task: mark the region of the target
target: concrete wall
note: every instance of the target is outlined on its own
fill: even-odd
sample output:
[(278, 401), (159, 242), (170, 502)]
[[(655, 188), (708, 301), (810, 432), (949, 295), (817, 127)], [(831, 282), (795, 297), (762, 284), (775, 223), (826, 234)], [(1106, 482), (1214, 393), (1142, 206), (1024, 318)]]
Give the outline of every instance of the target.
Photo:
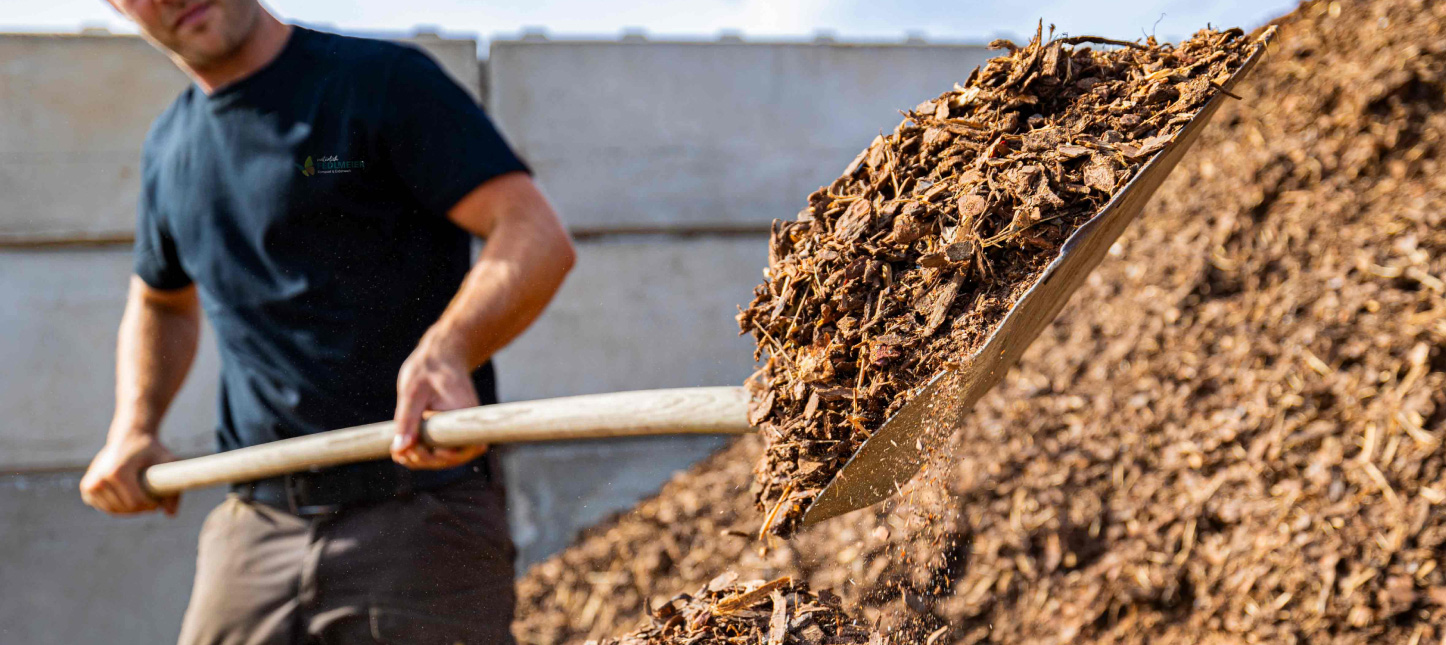
[[(0, 471), (70, 470), (85, 465), (103, 444), (113, 407), (115, 339), (131, 269), (131, 257), (126, 247), (115, 247), (0, 251), (0, 339), (0, 408), (8, 420), (0, 425)], [(219, 361), (208, 328), (192, 372), (164, 422), (163, 435), (168, 446), (181, 455), (200, 455), (214, 450), (214, 411)]]
[[(631, 389), (739, 383), (751, 371), (751, 343), (737, 335), (732, 315), (746, 302), (766, 260), (766, 223), (796, 213), (808, 191), (830, 180), (874, 134), (897, 123), (897, 108), (911, 106), (949, 87), (983, 57), (976, 48), (714, 43), (496, 42), (487, 68), (474, 59), (475, 42), (422, 37), (417, 39), (478, 97), (488, 87), (493, 115), (537, 170), (545, 190), (578, 235), (579, 263), (557, 300), (536, 325), (498, 357), (502, 398), (514, 400)], [(75, 492), (81, 470), (101, 442), (112, 404), (114, 335), (127, 278), (139, 146), (149, 121), (186, 82), (162, 56), (129, 37), (0, 35), (0, 239), (0, 396), (0, 554), (0, 643), (162, 643), (173, 639), (189, 588), (196, 533), (204, 512), (220, 498), (217, 490), (189, 494), (180, 518), (112, 519), (82, 506)], [(508, 450), (509, 515), (524, 565), (570, 542), (576, 531), (656, 490), (668, 476), (716, 448), (720, 439), (691, 437), (515, 447)], [(210, 451), (217, 363), (209, 338), (163, 430), (167, 443), (185, 455)]]
[(176, 519), (157, 514), (125, 518), (104, 518), (81, 502), (77, 493), (79, 472), (0, 476), (0, 586), (0, 643), (23, 645), (76, 645), (81, 644), (154, 645), (175, 642), (194, 573), (195, 541), (205, 514), (223, 498), (219, 489), (188, 494)]
[(805, 205), (805, 195), (834, 178), (879, 132), (892, 130), (902, 118), (898, 111), (932, 98), (961, 81), (990, 54), (983, 47), (870, 45), (832, 43), (754, 44), (739, 42), (623, 42), (518, 40), (491, 43), (492, 112), (556, 198), (567, 223), (578, 229), (765, 226), (774, 219), (791, 217)]
[[(579, 263), (545, 316), (498, 357), (502, 399), (511, 400), (625, 390), (742, 383), (752, 370), (752, 342), (738, 336), (734, 317), (738, 303), (746, 303), (767, 259), (767, 237), (761, 234), (722, 237), (623, 236), (579, 242)], [(722, 445), (721, 437), (681, 437), (677, 438), (528, 446), (514, 448), (504, 461), (513, 492), (509, 497), (509, 516), (524, 562), (534, 562), (566, 545), (579, 530), (653, 492), (675, 472)]]

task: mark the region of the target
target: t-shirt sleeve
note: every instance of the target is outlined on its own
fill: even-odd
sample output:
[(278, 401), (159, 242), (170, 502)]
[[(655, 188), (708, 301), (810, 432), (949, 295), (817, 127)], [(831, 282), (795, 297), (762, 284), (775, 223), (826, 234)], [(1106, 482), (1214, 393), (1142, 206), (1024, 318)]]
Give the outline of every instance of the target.
[(417, 200), (430, 212), (444, 215), (468, 193), (490, 179), (506, 173), (529, 170), (508, 145), (481, 107), (434, 62), (422, 52), (408, 48), (394, 62), (385, 88), (379, 141), (394, 171)]
[(134, 273), (153, 288), (164, 290), (178, 289), (191, 285), (192, 280), (182, 267), (176, 245), (164, 221), (155, 208), (154, 187), (149, 179), (149, 174), (143, 167), (143, 183), (138, 206), (138, 213), (133, 252)]

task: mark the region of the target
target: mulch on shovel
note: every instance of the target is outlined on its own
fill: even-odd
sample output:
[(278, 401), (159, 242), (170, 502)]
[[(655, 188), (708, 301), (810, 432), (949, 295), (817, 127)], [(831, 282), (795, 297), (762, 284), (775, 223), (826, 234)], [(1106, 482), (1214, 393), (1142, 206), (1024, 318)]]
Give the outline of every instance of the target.
[(975, 70), (963, 85), (914, 107), (893, 133), (876, 138), (835, 182), (814, 192), (795, 221), (774, 221), (766, 279), (738, 318), (742, 331), (754, 335), (763, 367), (748, 381), (754, 397), (750, 420), (759, 427), (768, 447), (758, 470), (757, 506), (765, 513), (765, 530), (784, 537), (792, 534), (803, 511), (858, 447), (927, 382), (977, 349), (1054, 258), (1069, 235), (1095, 214), (1214, 97), (1254, 48), (1241, 30), (1203, 30), (1179, 45), (1141, 44), (1086, 37), (1045, 38), (1042, 30), (1024, 47), (1000, 39), (990, 46), (1009, 51)]

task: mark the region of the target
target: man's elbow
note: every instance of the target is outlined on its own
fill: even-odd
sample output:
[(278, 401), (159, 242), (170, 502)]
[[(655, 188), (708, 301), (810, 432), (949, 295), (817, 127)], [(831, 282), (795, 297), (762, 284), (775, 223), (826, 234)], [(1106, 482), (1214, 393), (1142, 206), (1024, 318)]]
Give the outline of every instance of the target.
[(561, 234), (555, 259), (560, 275), (565, 275), (569, 273), (576, 263), (577, 257), (576, 249), (570, 235), (569, 236), (564, 229)]
[(558, 215), (549, 206), (539, 210), (538, 217), (534, 218), (534, 229), (544, 241), (542, 248), (547, 249), (547, 259), (557, 273), (560, 281), (575, 265), (577, 258), (577, 252), (571, 236)]

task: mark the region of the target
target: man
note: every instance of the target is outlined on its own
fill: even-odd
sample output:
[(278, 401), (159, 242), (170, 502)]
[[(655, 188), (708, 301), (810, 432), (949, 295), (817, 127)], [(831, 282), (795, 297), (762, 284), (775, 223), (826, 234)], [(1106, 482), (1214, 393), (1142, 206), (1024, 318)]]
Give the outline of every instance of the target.
[[(162, 415), (190, 369), (203, 310), (215, 329), (222, 360), (218, 431), (221, 450), (231, 449), (393, 417), (399, 425), (391, 459), (242, 484), (208, 518), (200, 536), (196, 580), (180, 638), (181, 643), (510, 643), (513, 548), (506, 531), (500, 473), (487, 448), (432, 449), (417, 439), (423, 413), (496, 402), (490, 357), (531, 323), (555, 293), (575, 259), (568, 236), (518, 160), (477, 106), (420, 51), (399, 45), (333, 35), (282, 24), (254, 0), (109, 0), (195, 81), (155, 122), (145, 145), (133, 276), (118, 339), (116, 408), (107, 441), (79, 485), (86, 503), (115, 515), (176, 509), (177, 499), (152, 500), (139, 484), (142, 469), (173, 458), (156, 437)], [(487, 239), (477, 263), (470, 262), (471, 236)]]

